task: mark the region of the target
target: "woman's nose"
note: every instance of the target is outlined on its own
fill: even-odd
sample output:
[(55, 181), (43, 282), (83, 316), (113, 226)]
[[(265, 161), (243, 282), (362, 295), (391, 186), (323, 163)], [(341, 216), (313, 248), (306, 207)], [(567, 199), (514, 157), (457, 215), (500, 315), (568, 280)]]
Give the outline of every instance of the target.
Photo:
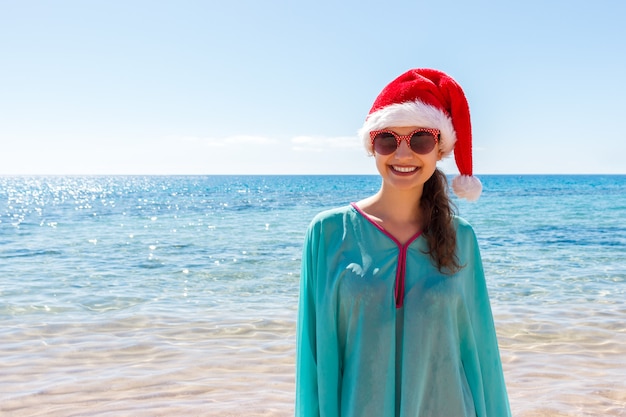
[(408, 144), (406, 140), (401, 140), (400, 144), (396, 150), (396, 158), (409, 158), (413, 156), (413, 153)]

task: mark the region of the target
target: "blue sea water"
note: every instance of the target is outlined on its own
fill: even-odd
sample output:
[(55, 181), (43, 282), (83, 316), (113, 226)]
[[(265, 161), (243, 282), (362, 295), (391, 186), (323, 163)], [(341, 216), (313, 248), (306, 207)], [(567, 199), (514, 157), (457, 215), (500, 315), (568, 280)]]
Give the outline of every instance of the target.
[[(302, 238), (309, 221), (318, 212), (375, 194), (381, 182), (377, 176), (176, 176), (52, 177), (0, 177), (0, 317), (2, 321), (0, 359), (0, 410), (3, 415), (218, 415), (281, 416), (292, 414), (295, 322)], [(626, 176), (575, 176), (483, 176), (484, 193), (477, 203), (456, 201), (459, 213), (475, 227), (481, 247), (513, 410), (515, 416), (567, 416), (626, 415), (626, 212)]]

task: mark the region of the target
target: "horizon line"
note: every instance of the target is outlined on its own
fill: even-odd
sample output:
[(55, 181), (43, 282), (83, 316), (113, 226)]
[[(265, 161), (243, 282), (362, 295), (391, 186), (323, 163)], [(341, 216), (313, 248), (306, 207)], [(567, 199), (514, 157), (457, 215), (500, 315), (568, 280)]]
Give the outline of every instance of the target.
[[(0, 177), (134, 177), (195, 177), (218, 176), (381, 176), (377, 173), (368, 174), (358, 173), (353, 174), (347, 173), (295, 173), (291, 174), (285, 173), (206, 173), (202, 174), (194, 173), (184, 174), (178, 173), (174, 174), (162, 173), (147, 173), (143, 174), (139, 173), (119, 173), (103, 174), (105, 173), (93, 174), (80, 173), (68, 174), (64, 173), (60, 174), (10, 174), (0, 173)], [(475, 177), (504, 176), (625, 176), (626, 172), (622, 173), (566, 173), (492, 173), (474, 174)], [(448, 177), (453, 177), (459, 175), (456, 173), (444, 173)]]

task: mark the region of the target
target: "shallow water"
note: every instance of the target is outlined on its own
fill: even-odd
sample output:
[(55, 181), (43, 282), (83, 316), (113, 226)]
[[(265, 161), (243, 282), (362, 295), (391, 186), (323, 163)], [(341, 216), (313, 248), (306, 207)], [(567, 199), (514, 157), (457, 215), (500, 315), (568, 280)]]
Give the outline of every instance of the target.
[[(0, 179), (0, 314), (2, 318), (0, 360), (0, 414), (8, 416), (287, 416), (293, 414), (294, 343), (301, 239), (311, 217), (318, 211), (362, 198), (378, 188), (376, 177), (27, 177)], [(478, 204), (459, 203), (459, 212), (475, 226), (482, 249), (512, 408), (516, 417), (626, 416), (626, 264), (623, 259), (626, 246), (626, 177), (540, 177), (484, 177), (485, 192)]]

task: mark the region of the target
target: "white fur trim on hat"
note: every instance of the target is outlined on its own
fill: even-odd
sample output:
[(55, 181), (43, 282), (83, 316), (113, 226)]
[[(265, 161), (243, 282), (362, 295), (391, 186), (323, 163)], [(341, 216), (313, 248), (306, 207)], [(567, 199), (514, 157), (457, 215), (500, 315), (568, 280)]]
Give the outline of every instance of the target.
[(368, 153), (373, 155), (373, 151), (369, 134), (371, 131), (394, 127), (405, 127), (412, 126), (439, 129), (441, 134), (439, 145), (444, 157), (449, 155), (452, 151), (456, 142), (456, 134), (450, 117), (441, 110), (418, 99), (417, 100), (394, 104), (385, 107), (370, 114), (367, 118), (363, 126), (358, 132)]
[(460, 175), (454, 178), (452, 182), (452, 188), (454, 192), (458, 197), (467, 199), (469, 201), (473, 201), (477, 200), (480, 196), (482, 191), (482, 184), (478, 178), (474, 176)]

